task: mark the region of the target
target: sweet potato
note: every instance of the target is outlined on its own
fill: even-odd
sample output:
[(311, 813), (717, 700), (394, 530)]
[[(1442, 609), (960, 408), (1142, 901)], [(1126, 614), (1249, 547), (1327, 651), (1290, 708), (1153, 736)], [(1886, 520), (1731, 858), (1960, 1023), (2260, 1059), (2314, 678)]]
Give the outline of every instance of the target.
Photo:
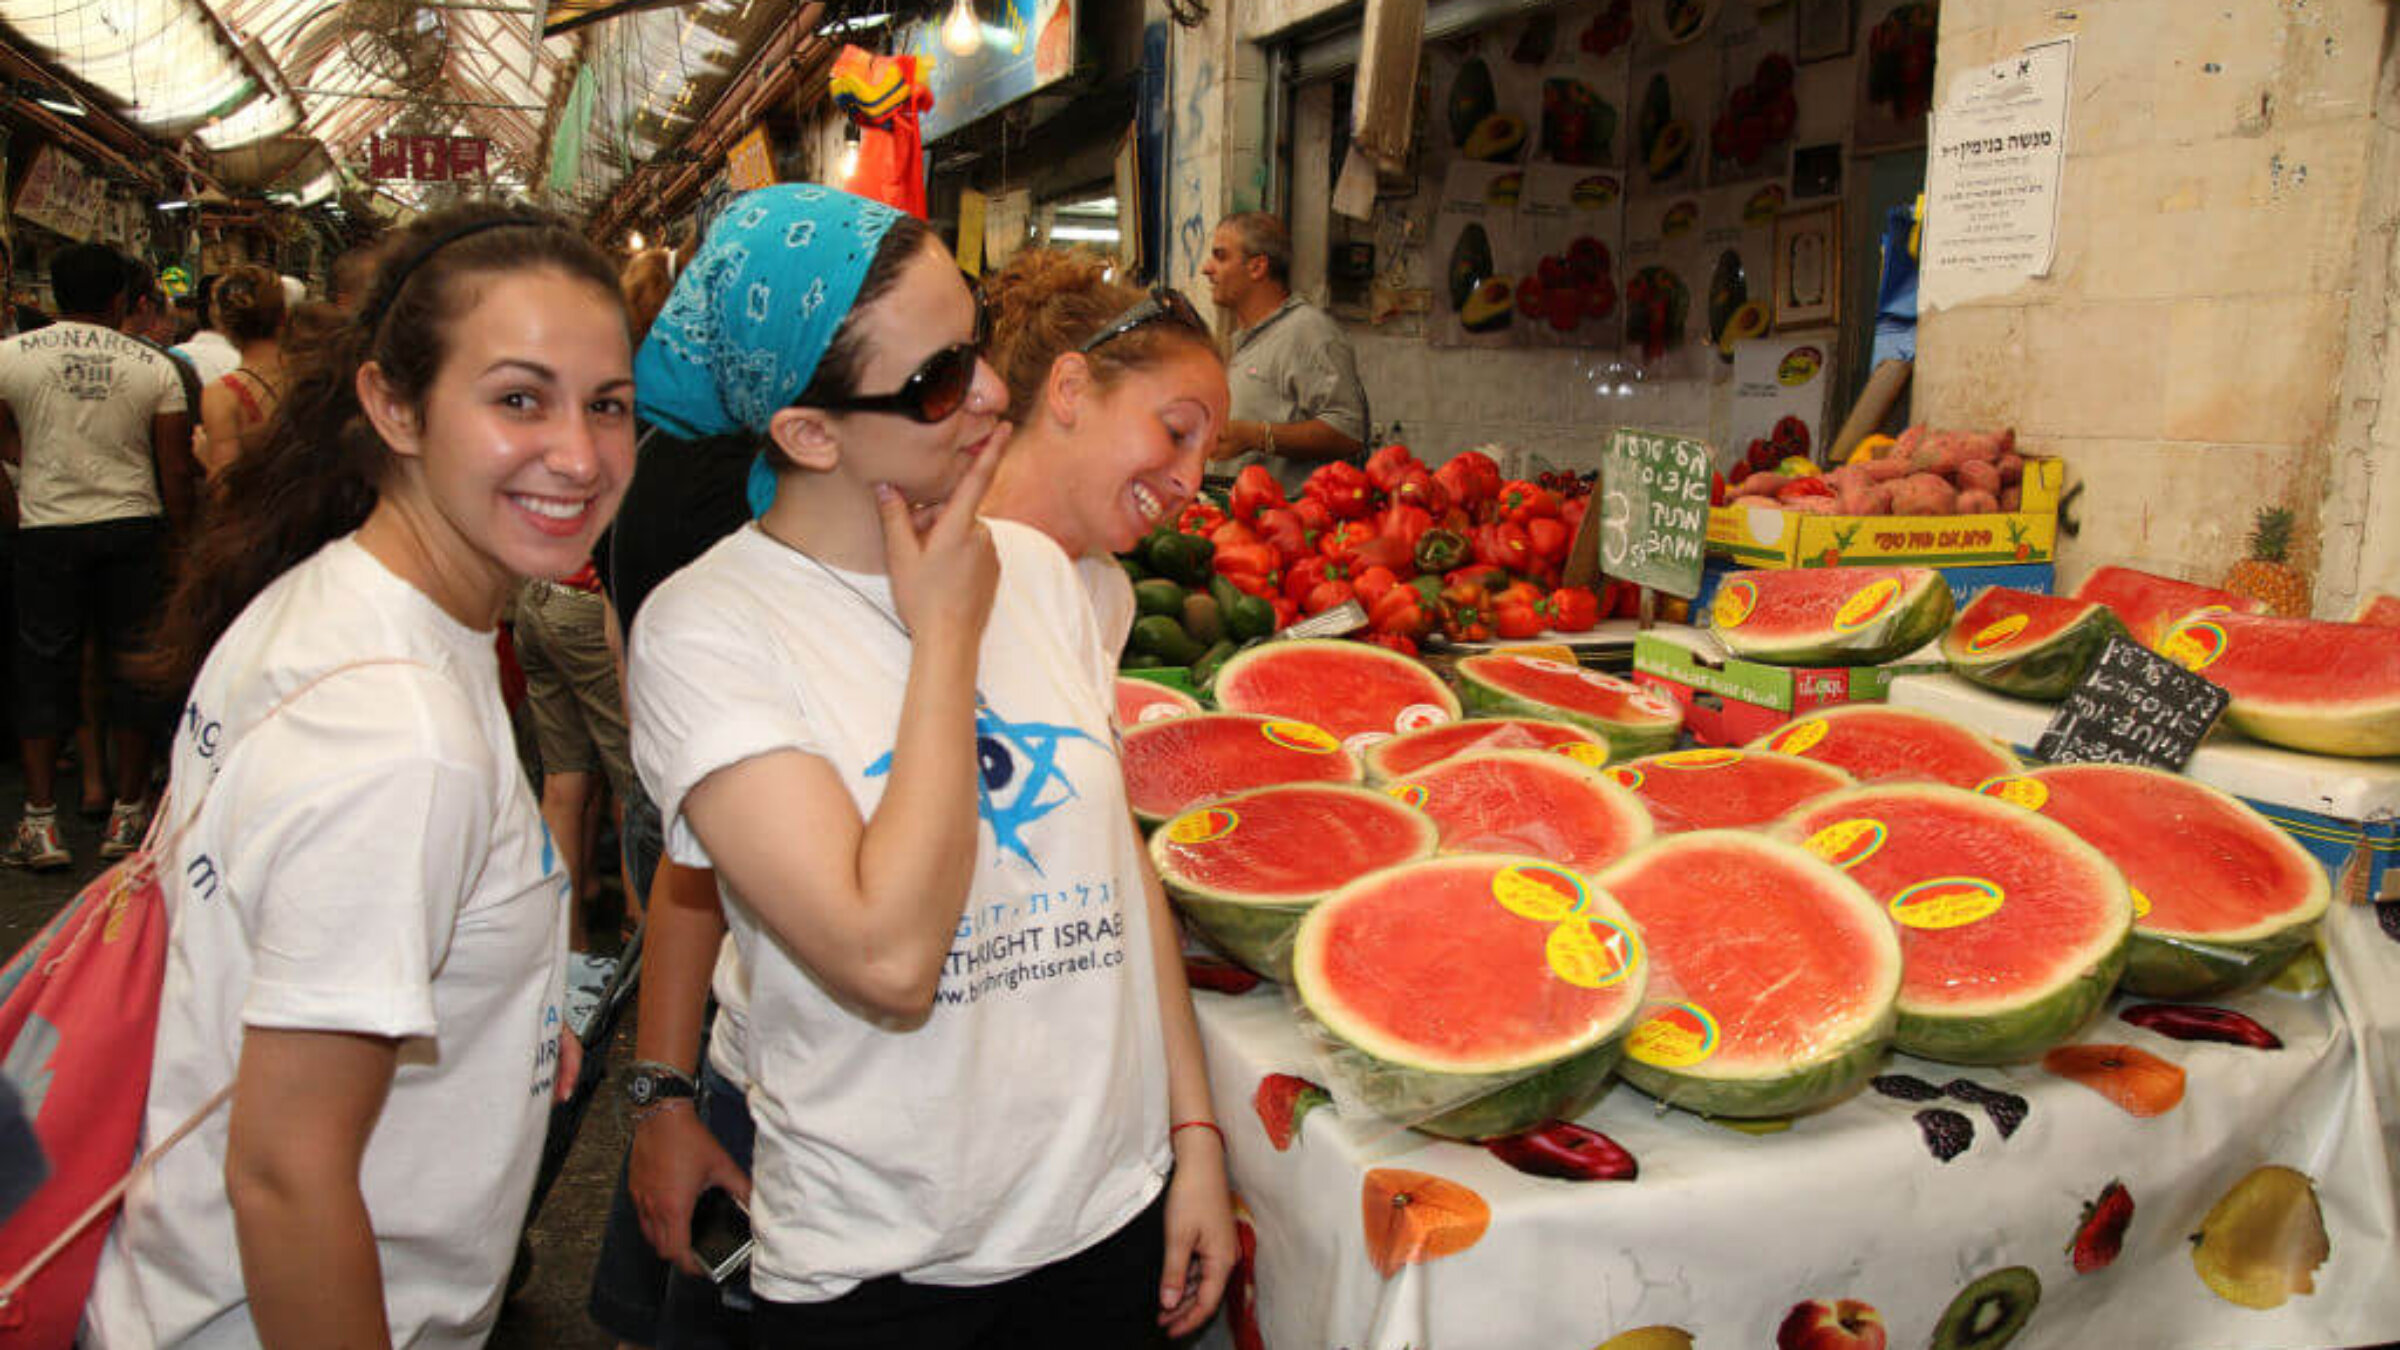
[(1957, 493), (1950, 481), (1931, 472), (1918, 472), (1900, 480), (1892, 487), (1891, 504), (1893, 513), (1900, 515), (1948, 515), (1954, 512)]
[(1998, 496), (1998, 509), (2003, 512), (2017, 512), (2022, 506), (2022, 490), (2019, 484), (2010, 484), (2002, 489)]
[(2000, 481), (2003, 486), (2018, 484), (2021, 480), (2024, 464), (2022, 457), (2011, 452), (2002, 454), (1996, 462), (2000, 477)]
[(1977, 488), (1969, 488), (1958, 492), (1954, 509), (1958, 515), (1996, 513), (2000, 508), (1997, 493)]
[(1921, 443), (1929, 429), (1924, 423), (1905, 428), (1884, 457), (1907, 462)]
[(1955, 474), (1955, 480), (1962, 491), (1981, 491), (1991, 495), (1996, 499), (1998, 491), (2003, 485), (1999, 468), (1992, 462), (1980, 460), (1969, 460), (1959, 465)]
[(1769, 471), (1762, 471), (1750, 475), (1730, 490), (1733, 497), (1743, 497), (1760, 496), (1771, 497), (1792, 480), (1781, 474)]
[(1840, 515), (1867, 516), (1890, 514), (1891, 505), (1891, 488), (1889, 484), (1869, 482), (1844, 491), (1839, 498)]
[(1784, 500), (1778, 503), (1783, 509), (1803, 514), (1833, 515), (1842, 513), (1835, 498), (1821, 496), (1803, 496)]
[(1914, 472), (1907, 458), (1895, 455), (1867, 460), (1859, 466), (1871, 482), (1886, 483), (1900, 479)]

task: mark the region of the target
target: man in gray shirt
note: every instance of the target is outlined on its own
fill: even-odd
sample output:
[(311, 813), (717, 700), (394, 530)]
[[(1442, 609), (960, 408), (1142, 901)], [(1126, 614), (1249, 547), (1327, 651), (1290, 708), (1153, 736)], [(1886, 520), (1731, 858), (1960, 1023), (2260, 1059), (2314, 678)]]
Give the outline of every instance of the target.
[(1217, 226), (1202, 268), (1216, 303), (1231, 310), (1238, 326), (1229, 363), (1230, 417), (1207, 468), (1211, 477), (1230, 476), (1249, 463), (1264, 463), (1293, 492), (1319, 464), (1363, 455), (1369, 433), (1368, 406), (1352, 349), (1338, 324), (1317, 307), (1289, 292), (1290, 237), (1279, 219), (1262, 211), (1230, 215)]

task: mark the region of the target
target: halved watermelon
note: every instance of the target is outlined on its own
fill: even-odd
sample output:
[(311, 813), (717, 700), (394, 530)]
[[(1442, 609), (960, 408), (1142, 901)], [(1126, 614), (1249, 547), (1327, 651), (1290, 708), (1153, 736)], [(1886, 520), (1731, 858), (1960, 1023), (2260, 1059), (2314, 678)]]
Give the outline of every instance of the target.
[(1461, 711), (1457, 699), (1439, 677), (1416, 660), (1380, 647), (1346, 640), (1294, 639), (1261, 643), (1234, 655), (1218, 670), (1211, 692), (1220, 709), (1298, 719), (1323, 727), (1355, 753), (1382, 737), (1458, 720)]
[(1358, 783), (1361, 773), (1357, 760), (1323, 729), (1295, 720), (1236, 713), (1203, 713), (1127, 727), (1123, 734), (1122, 762), (1129, 804), (1142, 822), (1153, 825), (1209, 800), (1246, 789), (1290, 782)]
[(1507, 750), (1451, 757), (1386, 788), (1392, 796), (1424, 812), (1436, 823), (1444, 851), (1509, 853), (1541, 858), (1583, 873), (1598, 869), (1647, 841), (1654, 832), (1651, 817), (1635, 797), (1594, 768), (1549, 751)]
[(1342, 884), (1375, 870), (1433, 856), (1439, 837), (1432, 819), (1389, 795), (1362, 787), (1331, 784), (1284, 784), (1224, 796), (1178, 816), (1151, 836), (1149, 848), (1163, 884), (1195, 927), (1226, 954), (1258, 975), (1289, 982), (1289, 936), (1307, 910)]
[(2351, 621), (2355, 623), (2387, 627), (2400, 627), (2400, 597), (2370, 592), (2361, 601)]
[[(1369, 783), (1390, 782), (1457, 755), (1505, 749), (1551, 750), (1603, 764), (1608, 754), (1604, 739), (1570, 722), (1522, 718), (1489, 717), (1469, 719), (1402, 734), (1370, 746), (1361, 757)], [(1589, 747), (1581, 752), (1571, 749), (1576, 746)]]
[(1722, 748), (1700, 748), (1645, 757), (1607, 768), (1606, 775), (1638, 796), (1662, 834), (1766, 825), (1809, 799), (1855, 785), (1854, 777), (1836, 767), (1796, 756)]
[(2101, 852), (2055, 821), (1970, 792), (1943, 786), (1877, 785), (1817, 798), (1786, 819), (1791, 834), (1812, 851), (1849, 871), (1899, 924), (1904, 966), (1896, 1046), (1926, 1059), (1992, 1065), (2029, 1060), (2071, 1037), (2092, 1017), (2116, 985), (2127, 958), (2134, 906), (2125, 879)]
[(1786, 841), (1736, 831), (1704, 831), (1671, 837), (1638, 851), (1593, 879), (1633, 916), (1653, 963), (1650, 992), (1618, 1070), (1626, 1080), (1665, 1103), (1706, 1115), (1745, 1118), (1786, 1116), (1823, 1106), (1852, 1092), (1875, 1072), (1891, 1042), (1902, 975), (1900, 940), (1875, 899), (1845, 873)]
[(1349, 1053), (1336, 1058), (1368, 1104), (1385, 1116), (1436, 1135), (1474, 1140), (1511, 1134), (1550, 1119), (1579, 1115), (1603, 1089), (1647, 988), (1649, 964), (1636, 928), (1616, 901), (1571, 871), (1535, 859), (1468, 853), (1404, 865), (1354, 880), (1316, 906), (1301, 922), (1294, 944), (1294, 987), (1305, 1008)]
[(2182, 998), (2213, 996), (2262, 984), (2309, 944), (2331, 898), (2327, 872), (2298, 843), (2240, 800), (2177, 774), (2144, 767), (2090, 764), (2052, 766), (1985, 784), (1984, 793), (2039, 812), (2067, 826), (2115, 863), (2131, 886), (2136, 921), (2124, 989), (2145, 997)]
[(1197, 699), (1184, 692), (1150, 680), (1119, 676), (1114, 681), (1118, 726), (1127, 728), (1146, 722), (1203, 712), (1205, 708)]
[(1613, 675), (1545, 657), (1492, 653), (1461, 658), (1455, 669), (1464, 703), (1478, 716), (1505, 716), (1569, 721), (1597, 733), (1607, 741), (1612, 758), (1627, 758), (1671, 747), (1682, 722), (1682, 711), (1673, 701)]
[(1779, 727), (1752, 743), (1749, 748), (1805, 757), (1840, 768), (1862, 782), (1918, 780), (1970, 789), (1989, 779), (2020, 771), (2023, 765), (2010, 751), (1978, 732), (1939, 716), (1881, 704), (1856, 703), (1820, 708)]
[(2126, 632), (2113, 611), (2094, 601), (2060, 598), (2007, 588), (1990, 588), (1977, 595), (1942, 638), (1942, 652), (1952, 671), (1966, 680), (2006, 695), (2045, 701), (2061, 700), (2097, 657), (2109, 638)]
[(2160, 649), (2170, 628), (2183, 617), (2203, 609), (2215, 608), (2240, 613), (2260, 613), (2260, 602), (2220, 589), (2118, 566), (2104, 566), (2094, 569), (2075, 590), (2073, 598), (2105, 605), (2115, 613), (2134, 639), (2155, 650)]
[(1817, 569), (1767, 569), (1738, 572), (1719, 586), (1710, 614), (1718, 637), (1735, 656), (1781, 666), (1873, 665), (1907, 655), (1939, 636), (1953, 615), (1954, 601), (1947, 582), (1932, 568), (1841, 567)]
[(2160, 651), (2226, 689), (2233, 698), (2224, 716), (2235, 728), (2257, 740), (2302, 751), (2352, 757), (2400, 755), (2400, 628), (2219, 612), (2188, 617), (2170, 629)]

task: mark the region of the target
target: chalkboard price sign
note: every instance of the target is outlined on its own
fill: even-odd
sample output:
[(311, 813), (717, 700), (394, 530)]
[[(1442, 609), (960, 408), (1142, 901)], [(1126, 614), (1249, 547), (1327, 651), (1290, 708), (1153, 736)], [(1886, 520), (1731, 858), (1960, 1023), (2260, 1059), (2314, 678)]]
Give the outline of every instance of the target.
[(1606, 574), (1682, 598), (1697, 595), (1702, 574), (1710, 506), (1711, 454), (1704, 442), (1622, 427), (1612, 433), (1602, 453), (1597, 506), (1601, 510), (1600, 565)]
[(2036, 757), (2053, 762), (2135, 763), (2179, 772), (2188, 762), (2231, 698), (2224, 688), (2125, 638), (2114, 637), (2067, 695), (2035, 747)]

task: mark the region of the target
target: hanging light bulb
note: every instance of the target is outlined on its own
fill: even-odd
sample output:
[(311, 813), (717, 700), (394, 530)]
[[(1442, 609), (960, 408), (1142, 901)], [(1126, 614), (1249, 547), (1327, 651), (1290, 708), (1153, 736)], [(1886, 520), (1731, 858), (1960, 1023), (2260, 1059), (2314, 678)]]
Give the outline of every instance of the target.
[(984, 40), (980, 22), (974, 12), (971, 0), (954, 0), (953, 8), (941, 27), (941, 40), (945, 49), (953, 55), (961, 57), (971, 56), (979, 50)]
[(644, 237), (638, 229), (630, 233), (628, 243), (631, 251), (637, 253), (643, 251), (646, 246)]
[(847, 187), (857, 173), (860, 157), (861, 133), (856, 123), (852, 122), (845, 125), (843, 149), (837, 162), (837, 186)]

